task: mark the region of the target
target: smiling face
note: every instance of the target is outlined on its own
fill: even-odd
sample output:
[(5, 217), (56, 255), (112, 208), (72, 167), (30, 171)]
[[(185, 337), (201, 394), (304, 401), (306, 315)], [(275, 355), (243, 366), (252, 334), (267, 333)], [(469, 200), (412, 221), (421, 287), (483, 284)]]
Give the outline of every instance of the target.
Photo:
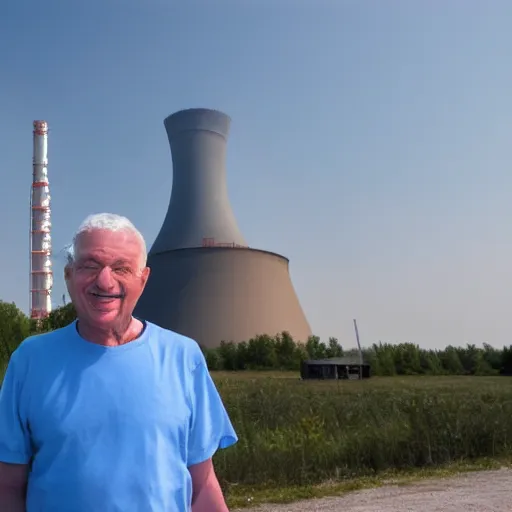
[(75, 307), (80, 321), (100, 330), (118, 329), (129, 324), (136, 304), (143, 291), (149, 275), (149, 267), (144, 267), (142, 259), (143, 253), (141, 244), (136, 234), (128, 230), (116, 231), (101, 229), (93, 229), (79, 234), (76, 240), (74, 262), (66, 268), (65, 274), (68, 291)]

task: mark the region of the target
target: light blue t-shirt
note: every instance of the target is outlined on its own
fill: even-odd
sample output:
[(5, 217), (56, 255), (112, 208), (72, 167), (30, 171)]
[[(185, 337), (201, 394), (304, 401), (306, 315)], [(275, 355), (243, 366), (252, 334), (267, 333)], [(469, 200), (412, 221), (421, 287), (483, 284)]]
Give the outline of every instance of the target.
[(107, 347), (91, 343), (80, 337), (75, 322), (64, 328), (26, 339), (12, 355), (0, 393), (0, 462), (26, 464), (32, 459), (27, 495), (27, 512), (186, 512), (190, 510), (192, 487), (188, 467), (208, 459), (220, 448), (225, 448), (237, 442), (237, 436), (209, 373), (202, 352), (195, 341), (145, 321), (144, 333), (136, 340), (117, 347)]

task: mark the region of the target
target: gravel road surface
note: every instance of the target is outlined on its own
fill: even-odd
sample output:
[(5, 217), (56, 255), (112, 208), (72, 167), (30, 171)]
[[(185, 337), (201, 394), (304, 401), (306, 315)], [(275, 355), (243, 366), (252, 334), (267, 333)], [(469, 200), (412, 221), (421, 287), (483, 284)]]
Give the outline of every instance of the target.
[(254, 512), (512, 512), (512, 469), (503, 469), (495, 471), (486, 471), (464, 474), (454, 477), (442, 479), (430, 479), (405, 485), (389, 485), (378, 488), (354, 492), (338, 497), (333, 497), (303, 501), (284, 505), (266, 505), (247, 510)]

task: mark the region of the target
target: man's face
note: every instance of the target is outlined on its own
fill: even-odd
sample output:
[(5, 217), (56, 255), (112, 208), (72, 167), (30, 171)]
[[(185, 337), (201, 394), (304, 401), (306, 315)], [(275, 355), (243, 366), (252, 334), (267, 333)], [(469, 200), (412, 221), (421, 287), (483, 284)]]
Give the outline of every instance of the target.
[(74, 304), (79, 318), (99, 328), (108, 329), (122, 325), (130, 319), (136, 304), (143, 291), (149, 275), (149, 268), (141, 265), (142, 248), (139, 240), (135, 234), (129, 231), (114, 231), (95, 229), (80, 234), (76, 243), (74, 264), (66, 268), (65, 275), (69, 293)]

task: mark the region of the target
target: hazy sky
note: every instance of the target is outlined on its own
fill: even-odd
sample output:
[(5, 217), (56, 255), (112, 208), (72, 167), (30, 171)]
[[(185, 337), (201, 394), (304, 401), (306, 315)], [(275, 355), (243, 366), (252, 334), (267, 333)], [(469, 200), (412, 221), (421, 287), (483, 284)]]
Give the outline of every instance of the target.
[(28, 251), (33, 119), (46, 119), (50, 124), (49, 163), (52, 197), (55, 279), (54, 302), (59, 304), (64, 288), (59, 253), (87, 213), (110, 211), (130, 216), (151, 245), (164, 219), (172, 184), (171, 157), (162, 119), (181, 108), (202, 107), (221, 109), (233, 118), (228, 146), (228, 184), (232, 205), (245, 238), (252, 247), (275, 251), (289, 257), (293, 282), (314, 332), (324, 338), (336, 335), (344, 346), (354, 346), (352, 319), (357, 318), (363, 345), (378, 341), (413, 341), (425, 347), (487, 342), (499, 346), (512, 343), (509, 314), (512, 304), (512, 129), (512, 1), (378, 0), (245, 0), (89, 0), (85, 2), (58, 0), (3, 0), (0, 7), (0, 152), (1, 156), (0, 297), (28, 311)]

